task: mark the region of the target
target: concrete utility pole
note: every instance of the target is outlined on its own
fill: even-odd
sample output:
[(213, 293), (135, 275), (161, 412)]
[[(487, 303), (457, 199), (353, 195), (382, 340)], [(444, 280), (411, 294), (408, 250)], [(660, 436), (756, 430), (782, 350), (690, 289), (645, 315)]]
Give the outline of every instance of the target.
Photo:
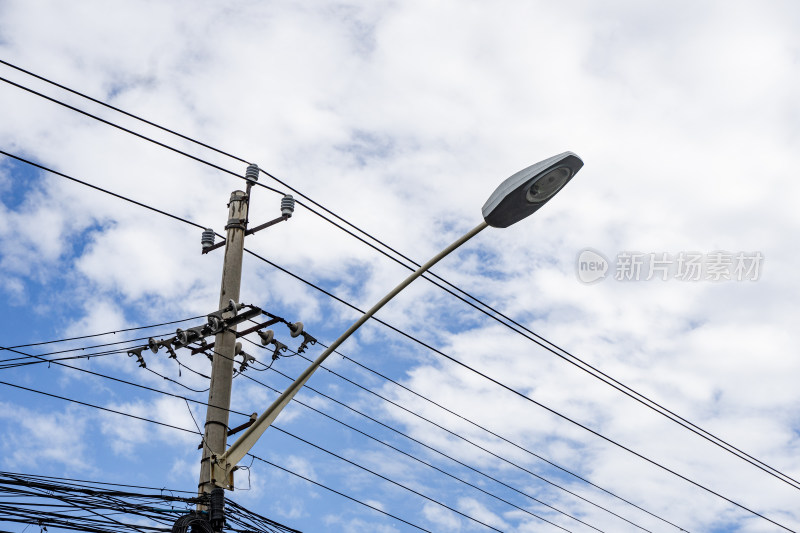
[[(220, 456), (226, 451), (227, 443), (229, 412), (236, 338), (235, 329), (227, 329), (216, 335), (214, 350), (203, 448), (198, 489), (200, 495), (210, 493), (214, 487), (223, 484), (225, 480), (212, 480), (211, 455)], [(247, 226), (250, 186), (247, 193), (237, 190), (232, 193), (229, 204), (229, 217), (226, 227), (227, 235), (221, 285), (219, 309), (228, 307), (230, 301), (239, 303), (244, 242)]]

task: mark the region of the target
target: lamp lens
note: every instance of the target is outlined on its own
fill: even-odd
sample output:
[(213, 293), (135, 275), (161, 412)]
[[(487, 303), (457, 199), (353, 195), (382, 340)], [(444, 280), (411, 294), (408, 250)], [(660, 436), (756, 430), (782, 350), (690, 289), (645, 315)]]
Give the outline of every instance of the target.
[(560, 167), (552, 170), (531, 184), (526, 193), (526, 198), (529, 203), (542, 203), (548, 199), (561, 189), (571, 176), (572, 172), (568, 167)]

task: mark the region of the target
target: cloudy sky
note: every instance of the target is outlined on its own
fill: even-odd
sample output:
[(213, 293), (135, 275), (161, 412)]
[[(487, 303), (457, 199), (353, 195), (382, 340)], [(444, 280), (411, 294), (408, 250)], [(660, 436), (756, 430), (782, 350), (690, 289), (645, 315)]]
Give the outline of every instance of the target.
[[(366, 310), (403, 278), (409, 265), (386, 245), (420, 264), (481, 221), (480, 208), (500, 181), (530, 164), (570, 149), (586, 162), (575, 179), (536, 215), (505, 230), (487, 228), (433, 271), (481, 302), (471, 306), (426, 280), (418, 280), (341, 347), (317, 375), (251, 451), (263, 461), (247, 458), (232, 497), (244, 506), (298, 530), (341, 532), (462, 531), (798, 531), (800, 403), (797, 310), (800, 295), (796, 169), (800, 163), (800, 7), (794, 2), (472, 1), (268, 2), (0, 1), (0, 150), (222, 233), (231, 191), (242, 187), (247, 160), (268, 172), (251, 196), (251, 225), (278, 217), (281, 193), (292, 192), (301, 204), (291, 219), (247, 238), (244, 264), (241, 300), (294, 322), (327, 345), (359, 316), (341, 301)], [(199, 469), (198, 436), (10, 386), (16, 385), (194, 430), (204, 419), (209, 360), (181, 349), (177, 361), (145, 351), (146, 370), (124, 350), (204, 322), (203, 316), (217, 309), (222, 253), (200, 254), (200, 229), (0, 154), (0, 346), (11, 347), (117, 331), (113, 334), (15, 349), (49, 358), (122, 351), (63, 363), (186, 397), (190, 402), (57, 365), (15, 365), (32, 359), (11, 351), (0, 352), (0, 469), (7, 471), (195, 490)], [(232, 409), (238, 413), (261, 412), (308, 363), (297, 356), (279, 359), (269, 371), (256, 364), (234, 380)], [(26, 74), (16, 66), (235, 156), (194, 144)], [(53, 102), (44, 95), (184, 152), (177, 153)], [(245, 351), (267, 364), (272, 353), (245, 341)], [(275, 335), (294, 350), (299, 343), (279, 324)], [(384, 254), (329, 223), (334, 219)], [(118, 331), (193, 318), (186, 322), (124, 332)], [(655, 410), (666, 408), (694, 433)], [(608, 270), (595, 280), (588, 261)], [(247, 419), (232, 413), (232, 427)]]

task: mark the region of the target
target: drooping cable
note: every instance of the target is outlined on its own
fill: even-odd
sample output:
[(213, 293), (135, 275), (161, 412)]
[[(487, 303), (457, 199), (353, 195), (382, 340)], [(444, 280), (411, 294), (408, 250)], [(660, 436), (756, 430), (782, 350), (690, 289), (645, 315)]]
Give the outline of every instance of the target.
[(184, 319), (165, 322), (153, 325), (133, 327), (93, 334), (53, 340), (18, 345), (7, 347), (0, 347), (0, 351), (8, 349), (20, 348), (24, 348), (41, 345), (52, 344), (97, 337), (116, 334), (126, 332), (147, 329), (186, 322), (202, 318), (205, 318), (205, 315), (201, 315)]
[(401, 518), (375, 506), (338, 491), (316, 481), (283, 467), (250, 453), (248, 455), (255, 459), (306, 481), (331, 492), (348, 499), (354, 502), (390, 517), (417, 529), (429, 533), (434, 533), (429, 530), (423, 528), (411, 522)]
[[(469, 439), (438, 424), (429, 419), (390, 400), (340, 375), (324, 366), (320, 366), (325, 370), (374, 395), (378, 398), (399, 408), (484, 452), (521, 471), (559, 490), (595, 507), (644, 531), (649, 531), (641, 526), (601, 505), (570, 490), (508, 459), (493, 452)], [(532, 500), (563, 514), (563, 512), (527, 493), (479, 470), (381, 421), (306, 384), (305, 388), (324, 398), (333, 402), (413, 442), (464, 467)], [(622, 501), (682, 531), (688, 531), (657, 515), (618, 497)], [(292, 382), (291, 377), (273, 368), (272, 370)], [(325, 416), (329, 415), (312, 407), (297, 401), (303, 405)], [(568, 518), (575, 518), (567, 513)]]
[[(0, 473), (0, 521), (39, 526), (44, 532), (49, 527), (86, 532), (107, 533), (133, 532), (142, 533), (161, 533), (170, 530), (171, 525), (187, 523), (186, 517), (199, 517), (191, 508), (204, 500), (195, 494), (183, 491), (63, 478), (7, 472)], [(247, 509), (226, 497), (223, 503), (227, 509), (225, 531), (233, 533), (301, 533), (296, 530)], [(200, 527), (207, 521), (194, 523)], [(152, 491), (146, 494), (141, 489)]]
[[(403, 331), (373, 316), (373, 319), (437, 354), (520, 397), (525, 400), (544, 409), (562, 419), (585, 430), (607, 442), (687, 482), (700, 489), (726, 501), (731, 504), (766, 520), (785, 529), (790, 530), (771, 519), (746, 507), (703, 485), (623, 445), (537, 401), (462, 362)], [(0, 153), (58, 175), (103, 191), (174, 219), (202, 228), (201, 225), (162, 211), (88, 184), (19, 157), (0, 150)], [(245, 248), (246, 252), (260, 259), (344, 304), (362, 313), (357, 307), (335, 296), (331, 293), (278, 266), (260, 255)], [(791, 483), (783, 479), (785, 483)]]
[[(357, 429), (341, 421), (302, 402), (297, 401), (302, 405), (347, 427), (365, 436), (389, 447), (403, 454), (445, 474), (474, 488), (503, 502), (513, 506), (524, 512), (547, 522), (547, 520), (534, 513), (532, 513), (509, 502), (500, 498), (493, 494), (463, 480), (435, 466), (425, 462), (414, 456), (396, 448)], [(189, 399), (185, 397), (159, 390), (149, 387), (106, 375), (85, 369), (69, 365), (61, 364), (60, 366), (77, 370), (108, 379), (145, 389), (154, 392), (168, 395), (173, 397), (180, 398), (187, 402), (192, 401), (200, 404), (204, 404), (204, 402)], [(513, 489), (531, 498), (535, 501), (552, 509), (593, 529), (600, 531), (603, 531), (597, 528), (542, 501), (536, 498), (527, 495), (516, 489)], [(492, 479), (510, 488), (513, 488), (498, 480), (462, 463), (458, 460), (457, 462), (471, 469), (484, 475), (490, 479)], [(280, 391), (258, 381), (250, 378), (257, 383), (268, 388), (274, 392), (279, 393)], [(230, 409), (226, 409), (227, 411), (242, 415), (243, 416), (248, 416), (244, 413), (238, 412)], [(456, 460), (437, 450), (434, 450), (446, 457), (455, 461)], [(214, 351), (214, 355), (226, 357), (224, 355)], [(325, 395), (309, 387), (309, 389), (318, 394)], [(22, 354), (23, 353), (13, 349), (14, 352)], [(283, 374), (288, 379), (292, 379)], [(398, 430), (393, 430), (401, 434)], [(34, 358), (38, 356), (30, 356)], [(619, 516), (612, 512), (615, 516)], [(28, 355), (27, 353), (22, 355)], [(367, 417), (373, 420), (371, 417)], [(633, 523), (628, 521), (630, 523), (634, 525)], [(381, 425), (386, 425), (381, 423)]]
[[(322, 447), (305, 440), (281, 429), (273, 425), (272, 428), (295, 438), (323, 452), (327, 453), (399, 487), (419, 496), (431, 502), (442, 506), (454, 512), (488, 528), (497, 531), (501, 531), (494, 527), (483, 522), (476, 518), (461, 512), (431, 497), (425, 495), (405, 485), (364, 467)], [(0, 380), (0, 384), (55, 398), (80, 405), (93, 408), (146, 422), (155, 424), (177, 430), (194, 434), (203, 435), (197, 431), (173, 425), (147, 418), (111, 409), (85, 402), (10, 383)]]
[[(718, 447), (799, 490), (800, 482), (729, 443), (615, 379), (497, 310), (432, 272), (422, 277), (484, 314), (622, 393), (641, 404), (685, 428)], [(21, 89), (108, 125), (241, 179), (247, 179), (236, 173), (99, 117), (0, 76), (0, 80)], [(3, 64), (60, 88), (201, 146), (241, 162), (245, 160), (115, 107), (47, 79), (10, 63), (0, 60)], [(313, 200), (266, 171), (259, 169), (263, 173), (336, 218), (414, 265), (419, 265), (406, 256)], [(303, 202), (297, 201), (298, 204), (399, 264), (413, 271), (412, 267), (330, 219)], [(465, 298), (433, 280), (432, 276), (465, 296)], [(278, 190), (257, 182), (255, 185), (283, 194)]]
[[(555, 511), (598, 531), (601, 530), (575, 517), (517, 489), (464, 463), (453, 458), (442, 452), (422, 443), (399, 431), (312, 388), (308, 386), (309, 390), (347, 407), (357, 413), (443, 456), (523, 495)], [(295, 399), (297, 403), (326, 417), (342, 425), (390, 448), (444, 474), (507, 504), (512, 506), (525, 513), (547, 522), (544, 518), (497, 496), (441, 469), (347, 424), (346, 423), (303, 402)], [(187, 402), (193, 402), (197, 404), (205, 405), (207, 403), (150, 387), (85, 369), (64, 364), (59, 364), (61, 366), (143, 389), (181, 399)], [(645, 531), (649, 531), (605, 508), (578, 496), (580, 498)], [(244, 376), (256, 383), (269, 389), (274, 392), (280, 394), (278, 390), (248, 376)], [(247, 417), (245, 413), (228, 408), (214, 406), (229, 412)], [(214, 351), (214, 355), (229, 358), (218, 352)], [(290, 378), (281, 373), (285, 378)]]

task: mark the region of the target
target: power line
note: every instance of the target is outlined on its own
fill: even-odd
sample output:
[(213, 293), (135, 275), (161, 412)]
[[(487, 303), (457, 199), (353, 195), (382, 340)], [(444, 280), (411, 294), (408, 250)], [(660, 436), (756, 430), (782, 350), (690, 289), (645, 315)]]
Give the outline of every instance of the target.
[[(482, 521), (445, 504), (442, 502), (404, 485), (346, 458), (298, 436), (291, 433), (273, 424), (270, 427), (297, 440), (328, 454), (377, 477), (411, 492), (424, 499), (436, 504), (476, 523), (498, 532), (502, 533), (502, 530), (496, 528)], [(569, 531), (560, 526), (553, 524), (562, 529)]]
[(415, 528), (428, 533), (432, 533), (431, 531), (423, 528), (411, 522), (389, 513), (379, 508), (345, 494), (329, 487), (321, 483), (301, 475), (253, 454), (249, 453), (248, 455), (259, 461), (279, 469), (306, 481), (345, 498), (404, 523)]
[(245, 164), (249, 162), (232, 154), (225, 152), (214, 147), (191, 138), (173, 130), (164, 127), (131, 113), (75, 90), (13, 64), (4, 60), (0, 59), (0, 63), (59, 88), (129, 117), (186, 140), (210, 150), (238, 161)]
[(66, 357), (51, 359), (43, 359), (32, 361), (22, 361), (15, 363), (10, 363), (6, 365), (0, 366), (0, 370), (11, 369), (26, 366), (36, 365), (46, 363), (50, 364), (62, 361), (81, 359), (86, 359), (88, 360), (111, 355), (126, 353), (125, 348), (120, 350), (113, 350), (88, 354), (84, 354)]
[[(0, 493), (6, 495), (0, 502), (0, 515), (4, 521), (34, 525), (44, 528), (51, 526), (85, 532), (112, 533), (135, 531), (139, 533), (157, 533), (168, 531), (178, 514), (180, 518), (194, 516), (188, 508), (207, 498), (195, 496), (176, 496), (174, 492), (164, 493), (164, 489), (90, 481), (81, 481), (70, 479), (2, 472), (0, 476)], [(246, 509), (226, 497), (224, 502), (228, 510), (225, 529), (233, 532), (300, 533), (295, 530)], [(132, 490), (143, 488), (159, 492), (150, 494)], [(135, 524), (126, 517), (136, 517)]]
[[(800, 490), (800, 482), (700, 427), (608, 375), (564, 349), (537, 334), (475, 297), (435, 274), (430, 274), (481, 305), (477, 305), (434, 281), (429, 276), (422, 276), (430, 282), (474, 308), (557, 356), (619, 391), (657, 413), (687, 429), (720, 448), (791, 486)], [(242, 179), (247, 179), (236, 173), (99, 117), (24, 86), (1, 77), (0, 80), (57, 104), (169, 150)], [(22, 69), (7, 62), (2, 63), (78, 95), (202, 146), (242, 162), (242, 159), (141, 118), (121, 110)], [(375, 241), (411, 263), (418, 266), (416, 262), (299, 192), (266, 171), (262, 171), (266, 175)], [(408, 265), (326, 217), (306, 204), (299, 201), (297, 203), (328, 222), (406, 268), (414, 270), (412, 266)], [(281, 194), (278, 190), (257, 182), (256, 185)], [(498, 316), (512, 323), (504, 322)]]
[[(496, 531), (501, 531), (477, 519), (450, 507), (443, 503), (435, 499), (425, 495), (409, 487), (360, 465), (311, 442), (292, 434), (274, 425), (272, 427), (278, 431), (293, 437), (319, 450), (329, 454), (395, 485), (421, 497), (427, 500), (442, 506), (462, 516)], [(155, 424), (173, 429), (198, 435), (203, 434), (195, 430), (188, 429), (128, 413), (99, 406), (85, 402), (10, 383), (0, 380), (0, 384), (55, 398), (81, 405)]]
[[(166, 336), (168, 334), (157, 334), (150, 336), (131, 339), (126, 340), (100, 344), (90, 346), (66, 349), (40, 354), (36, 356), (30, 355), (23, 357), (4, 359), (0, 360), (1, 363), (33, 357), (41, 357), (79, 351), (89, 350), (97, 348), (119, 345), (122, 344), (135, 343), (139, 341), (146, 340), (152, 337)], [(55, 343), (64, 341), (50, 341), (46, 343), (36, 343), (22, 346), (6, 347), (7, 348), (0, 347), (0, 351), (4, 350), (13, 352), (16, 347), (28, 347), (37, 345)]]
[[(347, 424), (340, 420), (296, 399), (297, 403), (322, 415), (342, 425), (438, 471), (539, 519), (551, 523), (544, 518), (503, 499), (418, 458)], [(595, 530), (602, 531), (595, 527), (542, 501), (514, 488), (431, 447), (356, 410), (310, 387), (310, 390), (345, 406), (357, 413), (386, 427), (409, 439), (430, 449), (453, 461), (458, 463), (532, 499), (538, 503), (548, 507)], [(205, 403), (182, 396), (142, 385), (78, 367), (64, 364), (59, 365), (93, 375), (158, 393), (204, 405)], [(278, 390), (248, 376), (244, 376), (257, 383), (279, 394)], [(634, 525), (634, 523), (596, 504), (592, 504)], [(244, 416), (249, 416), (244, 413), (230, 409), (226, 411)], [(214, 351), (215, 355), (225, 357), (224, 355)], [(31, 357), (39, 357), (34, 355), (22, 354)], [(280, 374), (289, 379), (287, 375)], [(12, 351), (23, 354), (16, 350)]]
[(346, 360), (370, 372), (425, 401), (443, 410), (501, 440), (583, 482), (615, 498), (675, 527), (683, 529), (678, 526), (626, 499), (557, 464), (538, 454), (490, 430), (468, 418), (440, 404), (402, 384), (359, 362), (352, 358), (337, 351), (336, 353)]
[[(506, 390), (537, 406), (542, 408), (562, 419), (573, 424), (639, 458), (683, 480), (748, 512), (752, 513), (789, 531), (791, 530), (764, 516), (754, 511), (671, 469), (619, 443), (541, 403), (464, 363), (376, 317), (371, 317), (376, 321), (411, 340), (458, 365), (488, 380)], [(245, 248), (245, 251), (300, 281), (314, 288), (356, 311), (363, 313), (359, 308), (340, 298), (263, 257)]]
[[(194, 160), (210, 167), (228, 174), (242, 179), (246, 178), (230, 170), (168, 145), (90, 113), (17, 83), (0, 76), (1, 81), (66, 108), (83, 115), (152, 143), (163, 148)], [(258, 184), (261, 186), (276, 193), (283, 194), (278, 190), (262, 184)]]
[[(111, 376), (83, 368), (73, 366), (58, 362), (55, 362), (57, 365), (82, 372), (99, 377), (139, 388), (160, 394), (165, 395), (197, 404), (203, 405), (207, 407), (214, 407), (222, 409), (222, 407), (176, 394), (119, 378)], [(227, 408), (226, 411), (249, 418), (249, 414)], [(184, 385), (172, 379), (161, 376), (177, 384), (189, 388)], [(32, 357), (38, 356), (27, 354), (22, 354)], [(13, 350), (18, 353), (23, 353)]]
[[(433, 451), (450, 460), (459, 464), (526, 497), (567, 517), (598, 531), (599, 529), (549, 504), (515, 488), (434, 448), (425, 444), (394, 428), (364, 413), (307, 385), (307, 389), (344, 407), (363, 417), (368, 419), (402, 436), (413, 442)], [(439, 472), (532, 516), (558, 527), (542, 517), (501, 498), (496, 495), (477, 486), (417, 457), (348, 424), (294, 397), (295, 402), (341, 425)], [(249, 376), (244, 376), (278, 394), (282, 391), (280, 391)], [(593, 504), (615, 516), (619, 517), (635, 526), (635, 524), (598, 505)], [(273, 368), (272, 370), (290, 380), (291, 378)], [(638, 526), (641, 529), (647, 530)]]
[[(333, 417), (298, 400), (296, 400), (299, 404), (343, 425), (348, 428), (361, 434), (438, 471), (463, 483), (535, 517), (549, 523), (549, 521), (539, 516), (513, 504), (489, 492), (484, 490), (414, 456), (378, 439), (347, 424)], [(205, 404), (204, 403), (181, 396), (138, 384), (85, 369), (63, 364), (59, 364), (62, 366), (126, 384), (162, 394), (201, 404)], [(438, 453), (467, 467), (481, 474), (518, 492), (531, 498), (535, 501), (550, 508), (595, 530), (602, 531), (595, 527), (544, 502), (538, 499), (532, 497), (504, 483), (442, 453), (435, 449), (431, 448)], [(247, 377), (255, 382), (279, 394), (279, 391), (248, 376)], [(16, 350), (12, 350), (16, 353), (31, 357), (40, 357), (34, 355), (24, 354)], [(227, 411), (246, 416), (246, 414), (229, 409)], [(394, 429), (394, 431), (416, 442), (417, 441)], [(616, 516), (620, 516), (600, 506), (597, 506)], [(375, 420), (356, 410), (354, 411), (372, 420)], [(323, 396), (327, 396), (309, 387), (314, 392)], [(225, 357), (224, 355), (214, 351), (216, 355)], [(635, 524), (621, 517), (624, 520), (634, 525)], [(285, 378), (290, 379), (286, 375), (281, 373)], [(342, 402), (329, 398), (338, 403)]]
[[(162, 326), (175, 324), (195, 320), (201, 318), (205, 318), (205, 314), (193, 317), (179, 320), (164, 322), (157, 324), (145, 326), (140, 326), (109, 331), (101, 333), (73, 337), (47, 341), (32, 343), (18, 345), (7, 347), (0, 347), (0, 351), (15, 348), (23, 348), (35, 346), (65, 342), (114, 334), (145, 329), (149, 329)], [(0, 64), (4, 61), (0, 60)]]
[[(392, 401), (321, 365), (321, 368), (388, 403), (397, 407), (422, 420), (448, 433), (478, 449), (552, 486), (640, 529), (647, 531), (648, 530), (620, 515), (548, 479), (493, 452), (469, 439), (438, 424), (427, 418)], [(350, 410), (398, 434), (415, 443), (465, 467), (513, 491), (561, 513), (566, 514), (544, 502), (441, 451), (348, 405), (306, 384), (305, 388)], [(681, 530), (687, 531), (669, 521), (621, 498), (616, 497), (622, 501), (639, 509), (664, 522)], [(292, 378), (276, 369), (271, 369), (275, 372), (292, 381)], [(314, 407), (306, 406), (315, 411)], [(568, 514), (569, 518), (575, 518)], [(608, 491), (604, 492), (614, 495)], [(329, 416), (321, 412), (325, 416)]]
[(26, 476), (27, 478), (48, 480), (55, 481), (62, 483), (66, 481), (75, 482), (75, 486), (83, 486), (88, 484), (129, 488), (165, 491), (173, 493), (197, 494), (193, 491), (185, 491), (178, 489), (162, 487), (157, 487), (136, 485), (86, 480), (82, 479), (43, 475), (39, 474), (24, 474), (12, 472), (0, 471), (0, 476)]
[[(441, 469), (370, 435), (336, 418), (293, 397), (293, 401), (354, 431), (417, 461), (471, 487), (537, 518), (560, 528), (564, 529), (542, 517), (524, 509)], [(308, 385), (308, 389), (343, 406), (364, 417), (403, 436), (416, 443), (426, 447), (445, 457), (517, 492), (563, 515), (598, 531), (603, 531), (559, 509), (508, 485), (425, 444), (355, 409), (348, 405), (322, 393)], [(278, 390), (249, 376), (242, 374), (248, 379), (280, 395)], [(254, 361), (278, 373), (289, 380), (293, 379), (261, 362), (253, 357)], [(592, 504), (624, 520), (632, 525), (636, 524), (596, 504)], [(212, 350), (216, 356), (231, 358)], [(577, 496), (585, 501), (592, 503), (584, 498)], [(245, 338), (248, 342), (255, 343)], [(295, 355), (301, 355), (295, 351)]]
[(143, 417), (108, 408), (50, 393), (3, 381), (0, 381), (0, 384), (38, 394), (93, 408), (104, 411), (128, 417), (142, 421), (149, 422), (181, 431), (192, 433), (197, 433), (194, 430), (183, 428), (166, 423), (157, 421)]
[[(623, 445), (535, 400), (491, 377), (452, 357), (424, 342), (375, 317), (372, 317), (378, 322), (408, 338), (439, 355), (528, 401), (606, 441), (675, 476), (687, 482), (744, 510), (762, 518), (788, 531), (793, 531), (771, 519), (750, 509), (695, 481)], [(357, 307), (294, 274), (259, 255), (245, 248), (245, 251), (340, 302), (362, 313)], [(112, 195), (197, 227), (203, 227), (192, 222), (109, 192)], [(4, 154), (42, 169), (86, 185), (88, 184), (23, 159), (0, 150)]]
[(80, 180), (21, 157), (9, 153), (0, 149), (0, 153), (6, 156), (48, 172), (107, 194), (160, 214), (204, 230), (206, 229), (204, 226), (145, 204), (110, 191), (84, 181)]

